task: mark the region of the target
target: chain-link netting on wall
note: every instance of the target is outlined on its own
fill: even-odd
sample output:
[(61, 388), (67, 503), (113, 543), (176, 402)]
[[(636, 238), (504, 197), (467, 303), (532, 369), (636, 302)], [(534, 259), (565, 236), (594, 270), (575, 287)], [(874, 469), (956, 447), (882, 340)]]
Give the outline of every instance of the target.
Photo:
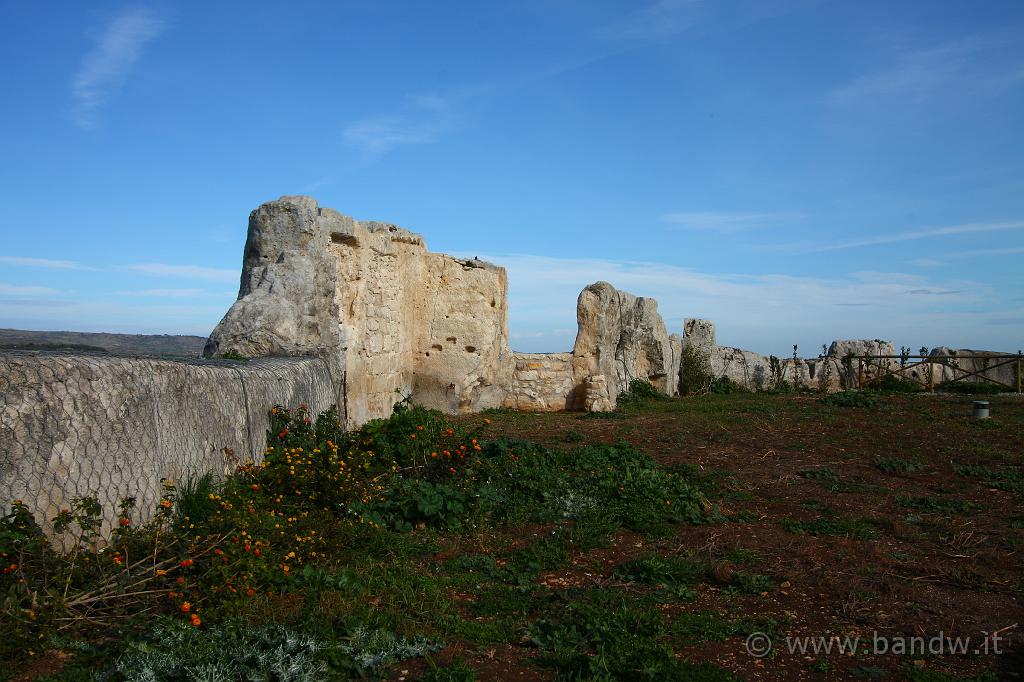
[(211, 472), (221, 475), (249, 457), (258, 461), (265, 447), (271, 407), (307, 404), (316, 415), (335, 403), (335, 394), (326, 363), (315, 358), (266, 358), (246, 362), (202, 361), (189, 362), (58, 353), (0, 352), (0, 508), (7, 510), (13, 500), (21, 500), (31, 508), (44, 526), (76, 496), (98, 495), (107, 525), (115, 522), (118, 502), (128, 496), (137, 498), (136, 521), (146, 520), (160, 500), (163, 479), (181, 480)]

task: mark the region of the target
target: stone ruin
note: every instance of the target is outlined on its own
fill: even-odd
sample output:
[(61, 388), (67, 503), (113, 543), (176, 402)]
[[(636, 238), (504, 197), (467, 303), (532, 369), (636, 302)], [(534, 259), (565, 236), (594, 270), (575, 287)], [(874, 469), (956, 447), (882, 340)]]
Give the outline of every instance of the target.
[[(685, 338), (668, 334), (655, 300), (623, 293), (604, 281), (585, 286), (577, 302), (578, 335), (571, 353), (514, 353), (508, 346), (508, 283), (503, 267), (429, 252), (420, 236), (390, 224), (356, 221), (304, 197), (285, 197), (258, 207), (250, 217), (239, 296), (209, 339), (204, 353), (211, 358), (233, 353), (259, 360), (243, 363), (94, 356), (80, 353), (0, 352), (0, 510), (16, 499), (25, 500), (43, 526), (76, 496), (98, 493), (106, 511), (104, 531), (116, 524), (116, 503), (126, 495), (137, 496), (143, 521), (163, 491), (161, 481), (230, 470), (240, 459), (261, 457), (272, 405), (305, 403), (316, 414), (335, 404), (349, 427), (390, 415), (394, 404), (404, 398), (453, 414), (500, 407), (537, 411), (573, 409), (609, 411), (634, 379), (647, 380), (666, 396), (676, 394), (684, 348), (696, 349), (708, 360), (710, 374), (753, 390), (770, 388), (777, 379), (808, 388), (836, 391), (848, 385), (851, 370), (869, 377), (900, 362), (877, 357), (896, 354), (891, 343), (883, 341), (837, 341), (817, 359), (781, 359), (717, 344), (714, 325), (706, 320), (685, 320)], [(997, 365), (996, 358), (939, 348), (930, 353), (942, 361), (914, 367), (906, 378), (931, 386), (957, 377), (956, 367), (978, 371), (1011, 386), (1017, 382), (1014, 364)], [(851, 366), (846, 355), (874, 355), (873, 361)]]
[[(422, 236), (387, 223), (357, 221), (303, 196), (286, 196), (258, 207), (250, 216), (239, 297), (210, 336), (204, 353), (210, 358), (235, 353), (244, 356), (318, 356), (327, 362), (337, 394), (335, 399), (347, 426), (390, 415), (394, 403), (407, 397), (424, 406), (455, 414), (500, 407), (531, 411), (579, 410), (613, 411), (617, 397), (635, 379), (647, 380), (668, 397), (677, 394), (683, 347), (696, 348), (707, 358), (711, 375), (752, 390), (771, 389), (775, 382), (833, 392), (900, 367), (892, 342), (878, 340), (837, 340), (818, 358), (779, 358), (717, 344), (714, 323), (700, 319), (685, 319), (684, 337), (668, 333), (654, 299), (634, 296), (601, 281), (583, 288), (577, 303), (578, 334), (571, 353), (519, 353), (510, 350), (508, 339), (508, 282), (504, 268), (476, 259), (464, 260), (428, 251)], [(908, 371), (902, 378), (932, 386), (957, 377), (953, 363), (938, 362)], [(965, 359), (959, 367), (981, 372), (986, 361)], [(1003, 366), (998, 379), (1012, 384), (1014, 367)], [(930, 352), (937, 358), (954, 358), (958, 352), (940, 348)], [(871, 361), (847, 360), (850, 355), (875, 357)]]
[(544, 354), (512, 352), (508, 342), (508, 284), (505, 269), (489, 263), (429, 252), (422, 237), (392, 224), (358, 221), (302, 196), (286, 196), (258, 207), (250, 216), (239, 297), (211, 335), (204, 353), (209, 357), (237, 354), (249, 357), (276, 355), (319, 356), (329, 365), (341, 414), (350, 427), (390, 415), (394, 404), (407, 396), (422, 405), (454, 414), (501, 407), (540, 411), (572, 409), (612, 410), (617, 396), (635, 379), (647, 380), (669, 397), (677, 392), (682, 338), (668, 333), (653, 299), (633, 296), (603, 281), (588, 285), (580, 295), (577, 310), (579, 332), (572, 352)]

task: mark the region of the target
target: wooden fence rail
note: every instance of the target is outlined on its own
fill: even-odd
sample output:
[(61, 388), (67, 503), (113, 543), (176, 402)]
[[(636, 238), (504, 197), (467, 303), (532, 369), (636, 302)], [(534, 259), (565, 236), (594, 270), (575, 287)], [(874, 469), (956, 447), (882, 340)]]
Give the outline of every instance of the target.
[[(863, 388), (891, 376), (906, 380), (908, 377), (907, 373), (919, 368), (926, 368), (926, 385), (929, 391), (935, 391), (934, 370), (935, 366), (952, 369), (954, 376), (945, 383), (963, 382), (970, 377), (975, 377), (982, 381), (1014, 390), (1018, 393), (1022, 393), (1022, 369), (1024, 369), (1024, 354), (1020, 352), (1016, 354), (961, 353), (954, 355), (853, 355), (840, 358), (841, 362), (857, 360), (857, 387)], [(991, 370), (1015, 364), (1015, 383), (1009, 383), (988, 374)], [(959, 366), (961, 361), (970, 361), (972, 369)], [(898, 365), (890, 361), (899, 361)], [(979, 371), (978, 362), (982, 365)], [(872, 374), (871, 369), (877, 370)]]

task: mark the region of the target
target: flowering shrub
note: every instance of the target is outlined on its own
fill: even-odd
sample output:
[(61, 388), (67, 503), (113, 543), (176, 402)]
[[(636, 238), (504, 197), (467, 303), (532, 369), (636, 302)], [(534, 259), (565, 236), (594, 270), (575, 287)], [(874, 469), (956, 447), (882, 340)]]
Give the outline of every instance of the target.
[[(432, 533), (522, 523), (565, 523), (547, 545), (513, 555), (500, 578), (527, 586), (542, 566), (567, 559), (564, 543), (592, 545), (620, 526), (646, 532), (679, 521), (698, 522), (707, 519), (706, 503), (684, 478), (664, 470), (628, 445), (584, 447), (572, 452), (554, 451), (523, 441), (485, 441), (486, 417), (471, 432), (458, 428), (442, 414), (402, 402), (389, 419), (372, 421), (359, 430), (345, 432), (333, 409), (314, 419), (306, 407), (273, 409), (262, 462), (246, 461), (221, 482), (208, 475), (167, 483), (151, 522), (134, 523), (134, 499), (121, 502), (117, 523), (106, 543), (100, 539), (102, 509), (96, 497), (77, 498), (53, 520), (53, 529), (74, 541), (74, 550), (64, 555), (53, 552), (25, 505), (16, 504), (0, 522), (0, 593), (7, 618), (0, 653), (31, 652), (58, 629), (125, 624), (140, 615), (163, 622), (136, 651), (116, 658), (117, 673), (129, 679), (177, 679), (173, 674), (227, 676), (226, 670), (242, 671), (256, 659), (241, 655), (249, 641), (267, 641), (282, 668), (279, 679), (313, 679), (329, 668), (363, 673), (404, 657), (425, 655), (441, 646), (433, 633), (403, 633), (391, 614), (426, 608), (449, 609), (441, 623), (460, 622), (440, 588), (404, 569), (389, 567), (381, 578), (366, 562), (370, 556), (392, 557), (412, 530), (429, 539)], [(328, 640), (345, 636), (346, 644), (329, 645), (282, 630), (253, 631), (250, 622), (305, 617), (315, 607), (330, 627), (321, 634)], [(198, 641), (189, 631), (208, 631), (211, 644), (189, 666), (174, 668), (175, 657)], [(242, 622), (249, 629), (240, 634), (225, 625)]]

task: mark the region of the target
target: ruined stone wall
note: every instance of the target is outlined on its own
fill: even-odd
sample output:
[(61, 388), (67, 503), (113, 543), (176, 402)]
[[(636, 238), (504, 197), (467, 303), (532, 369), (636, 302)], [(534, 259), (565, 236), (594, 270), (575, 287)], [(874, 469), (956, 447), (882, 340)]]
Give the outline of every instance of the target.
[(573, 372), (573, 353), (514, 353), (514, 369), (503, 404), (504, 407), (528, 411), (559, 411), (573, 408), (576, 403), (576, 385)]
[(277, 404), (295, 406), (305, 402), (316, 414), (334, 404), (334, 391), (326, 363), (316, 358), (264, 359), (243, 363), (221, 362), (179, 362), (151, 359), (65, 354), (0, 352), (0, 504), (4, 507), (17, 498), (29, 505), (42, 523), (48, 521), (75, 497), (97, 493), (106, 513), (106, 524), (114, 524), (116, 507), (123, 497), (136, 496), (139, 522), (149, 517), (161, 495), (161, 478), (178, 479), (213, 472), (222, 475), (247, 458), (261, 459), (266, 443), (270, 409)]
[[(505, 405), (544, 410), (614, 404), (614, 397), (634, 379), (647, 379), (668, 395), (675, 394), (681, 347), (680, 337), (668, 335), (654, 299), (639, 298), (601, 282), (586, 287), (580, 297), (577, 310), (580, 332), (570, 360), (562, 353), (526, 360), (511, 353), (508, 343), (508, 284), (505, 269), (479, 260), (462, 260), (428, 251), (421, 236), (390, 224), (358, 221), (321, 206), (309, 197), (284, 197), (252, 211), (239, 297), (210, 337), (205, 353), (212, 357), (230, 350), (245, 355), (318, 355), (326, 360), (339, 391), (337, 400), (350, 427), (390, 415), (394, 403), (409, 396), (420, 404), (455, 414)], [(581, 389), (590, 377), (605, 375), (604, 382), (590, 382), (592, 401), (583, 401)], [(603, 399), (596, 395), (601, 385), (610, 396)]]
[(285, 197), (257, 208), (251, 215), (239, 297), (212, 334), (205, 353), (212, 357), (231, 350), (252, 357), (277, 354), (322, 356), (328, 363), (339, 391), (337, 401), (350, 427), (390, 415), (393, 404), (413, 394), (422, 405), (455, 413), (501, 406), (513, 366), (507, 340), (507, 279), (504, 269), (475, 259), (466, 261), (428, 251), (421, 236), (390, 224), (358, 221), (318, 204), (310, 197)]
[[(892, 342), (876, 339), (834, 340), (820, 357), (812, 358), (780, 358), (780, 379), (795, 387), (832, 392), (864, 384), (900, 369), (900, 359), (891, 357), (899, 354)], [(918, 383), (923, 387), (936, 386), (945, 381), (977, 382), (996, 381), (1010, 387), (1016, 387), (1016, 363), (984, 356), (1006, 355), (988, 351), (956, 350), (939, 347), (927, 352), (936, 362), (910, 367), (921, 360), (908, 360), (906, 368), (898, 373), (897, 378)], [(715, 325), (708, 320), (689, 318), (684, 323), (684, 346), (696, 349), (707, 357), (713, 378), (724, 377), (748, 390), (765, 390), (771, 388), (772, 379), (770, 357), (742, 349), (717, 345)], [(849, 356), (874, 356), (871, 360), (843, 359)], [(981, 376), (966, 376), (966, 371), (973, 372)]]

